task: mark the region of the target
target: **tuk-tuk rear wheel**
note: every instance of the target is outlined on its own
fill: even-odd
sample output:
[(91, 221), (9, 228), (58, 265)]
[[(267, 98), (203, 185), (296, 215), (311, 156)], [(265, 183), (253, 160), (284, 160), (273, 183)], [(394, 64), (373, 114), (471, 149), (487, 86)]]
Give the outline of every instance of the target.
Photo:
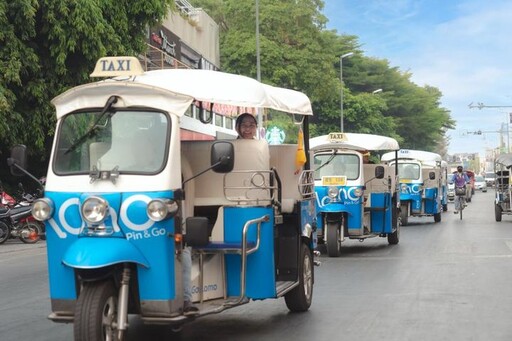
[(117, 319), (117, 309), (118, 295), (113, 283), (109, 280), (85, 283), (79, 297), (75, 308), (74, 329), (74, 341), (111, 341), (118, 340), (117, 329), (113, 326)]
[(499, 204), (495, 204), (495, 219), (497, 222), (501, 222), (502, 220), (502, 209), (500, 205)]
[(441, 213), (439, 212), (440, 213), (435, 213), (434, 216), (434, 222), (441, 222)]
[(311, 305), (313, 293), (314, 274), (313, 271), (313, 260), (312, 253), (307, 244), (301, 243), (300, 250), (300, 255), (298, 267), (298, 278), (299, 284), (292, 290), (285, 294), (285, 302), (289, 310), (293, 312), (303, 312), (308, 310)]

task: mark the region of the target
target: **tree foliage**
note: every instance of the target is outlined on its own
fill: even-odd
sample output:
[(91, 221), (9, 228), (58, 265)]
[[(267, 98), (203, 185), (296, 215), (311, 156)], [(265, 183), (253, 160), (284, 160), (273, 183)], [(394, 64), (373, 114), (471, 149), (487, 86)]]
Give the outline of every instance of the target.
[[(44, 174), (54, 133), (55, 119), (51, 99), (68, 88), (89, 81), (89, 74), (95, 62), (99, 57), (107, 55), (136, 55), (145, 49), (144, 41), (146, 33), (146, 27), (154, 24), (164, 17), (174, 5), (173, 0), (101, 0), (79, 1), (53, 0), (0, 0), (0, 151), (2, 155), (0, 162), (5, 166), (5, 159), (11, 146), (15, 144), (26, 144), (31, 155), (30, 160), (39, 162), (31, 168), (37, 173)], [(6, 174), (6, 169), (2, 166), (0, 174), (3, 178)]]
[[(302, 91), (310, 97), (315, 115), (310, 130), (315, 136), (339, 129), (341, 84), (340, 79), (340, 56), (350, 51), (355, 55), (343, 60), (344, 120), (345, 131), (381, 134), (398, 138), (402, 147), (429, 150), (446, 145), (444, 133), (454, 125), (447, 110), (440, 105), (442, 94), (438, 89), (429, 86), (419, 87), (410, 80), (410, 74), (390, 66), (388, 61), (365, 56), (357, 37), (326, 29), (327, 18), (322, 14), (323, 0), (259, 0), (260, 24), (261, 76), (263, 82)], [(0, 0), (0, 151), (3, 165), (10, 146), (18, 143), (27, 144), (31, 153), (31, 160), (38, 159), (40, 163), (40, 174), (45, 172), (43, 164), (48, 160), (55, 122), (51, 99), (68, 88), (89, 81), (89, 73), (98, 57), (106, 55), (136, 55), (145, 49), (144, 41), (146, 27), (155, 25), (175, 5), (173, 0), (101, 0), (79, 1), (51, 0)], [(194, 6), (204, 8), (221, 27), (221, 66), (224, 71), (256, 77), (255, 0), (190, 0)], [(297, 126), (283, 122), (279, 115), (269, 115), (270, 123), (280, 125), (294, 136)], [(382, 88), (383, 93), (372, 95), (372, 91)], [(0, 177), (6, 169), (0, 166)]]

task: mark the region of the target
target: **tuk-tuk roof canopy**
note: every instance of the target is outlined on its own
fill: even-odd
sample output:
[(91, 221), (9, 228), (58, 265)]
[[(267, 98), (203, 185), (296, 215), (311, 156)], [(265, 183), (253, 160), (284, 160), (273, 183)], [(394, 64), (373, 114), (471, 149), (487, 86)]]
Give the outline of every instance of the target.
[(299, 115), (312, 115), (312, 107), (309, 99), (305, 94), (298, 91), (266, 85), (248, 77), (216, 71), (191, 69), (167, 69), (144, 72), (146, 73), (136, 76), (112, 78), (75, 87), (54, 98), (51, 102), (56, 106), (57, 118), (78, 109), (92, 107), (103, 107), (110, 96), (114, 95), (118, 96), (125, 106), (146, 104), (152, 107), (171, 112), (180, 116), (184, 114), (193, 100), (234, 106), (258, 108), (268, 108)]
[(331, 149), (344, 149), (362, 151), (391, 150), (398, 150), (399, 146), (398, 142), (392, 138), (378, 135), (353, 133), (333, 133), (341, 136), (341, 138), (334, 141), (331, 134), (315, 137), (310, 139), (310, 150)]
[[(441, 156), (436, 153), (426, 151), (405, 149), (400, 149), (398, 152), (398, 159), (403, 159), (416, 160), (424, 164), (428, 165), (435, 166), (437, 162), (441, 162), (442, 160)], [(395, 159), (395, 153), (384, 153), (381, 158), (382, 161), (390, 161)]]
[(507, 167), (508, 167), (512, 166), (512, 153), (505, 153), (497, 156), (495, 160), (496, 163), (502, 164)]

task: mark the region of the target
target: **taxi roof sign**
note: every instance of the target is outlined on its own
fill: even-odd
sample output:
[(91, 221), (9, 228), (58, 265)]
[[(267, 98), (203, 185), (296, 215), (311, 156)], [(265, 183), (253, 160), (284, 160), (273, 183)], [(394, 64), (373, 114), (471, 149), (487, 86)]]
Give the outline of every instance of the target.
[(120, 56), (116, 57), (103, 57), (98, 60), (95, 67), (94, 71), (89, 75), (92, 77), (104, 77), (127, 76), (131, 76), (140, 75), (144, 73), (144, 71), (139, 61), (136, 57), (130, 56)]
[(347, 138), (345, 134), (341, 132), (331, 132), (330, 134), (329, 132), (328, 138), (329, 142), (343, 142), (347, 141)]

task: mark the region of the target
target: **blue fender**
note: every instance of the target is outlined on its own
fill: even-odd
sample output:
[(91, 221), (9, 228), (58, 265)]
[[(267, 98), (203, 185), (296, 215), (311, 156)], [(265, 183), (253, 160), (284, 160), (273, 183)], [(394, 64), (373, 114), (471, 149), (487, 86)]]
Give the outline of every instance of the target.
[(88, 269), (98, 268), (120, 263), (133, 262), (149, 268), (149, 263), (139, 249), (125, 239), (117, 238), (79, 238), (68, 248), (64, 255), (62, 260), (63, 264), (73, 268)]

